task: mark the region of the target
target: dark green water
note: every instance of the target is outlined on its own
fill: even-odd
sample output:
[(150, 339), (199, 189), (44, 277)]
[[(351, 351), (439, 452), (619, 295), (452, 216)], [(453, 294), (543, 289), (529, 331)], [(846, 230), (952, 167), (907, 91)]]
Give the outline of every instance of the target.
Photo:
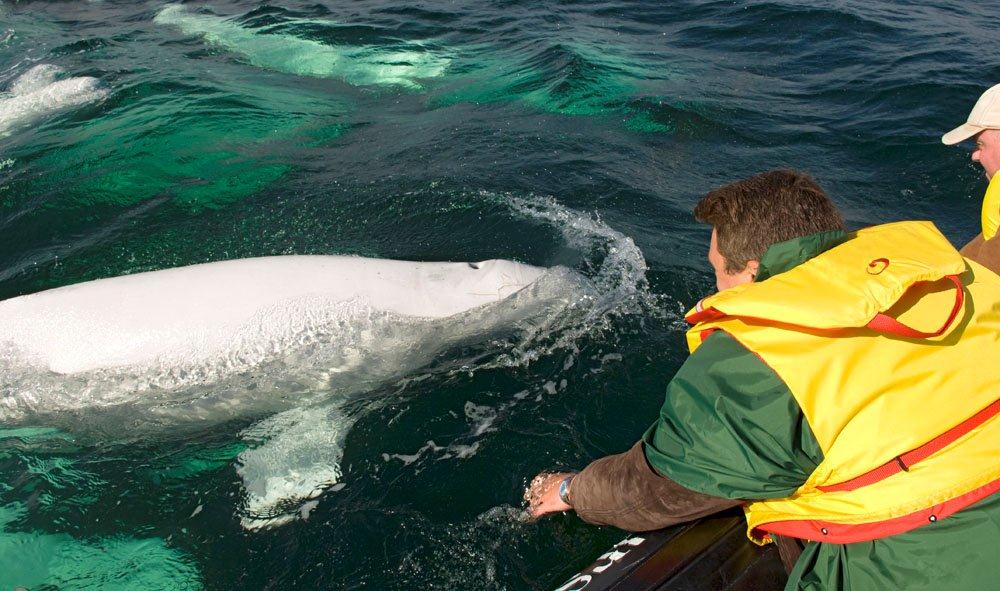
[[(1000, 79), (995, 20), (979, 2), (700, 2), (479, 2), (207, 3), (117, 2), (0, 2), (0, 89), (9, 90), (38, 64), (57, 66), (45, 83), (92, 76), (74, 96), (65, 88), (16, 104), (14, 92), (0, 96), (0, 300), (81, 281), (201, 262), (277, 254), (352, 254), (419, 261), (507, 258), (542, 266), (566, 265), (585, 276), (602, 296), (533, 334), (518, 332), (446, 352), (402, 381), (369, 384), (341, 410), (349, 418), (338, 482), (306, 507), (307, 518), (269, 529), (249, 530), (241, 525), (245, 487), (237, 471), (240, 454), (261, 442), (247, 432), (260, 415), (176, 433), (101, 426), (102, 412), (0, 423), (0, 589), (357, 589), (549, 589), (588, 563), (622, 535), (566, 515), (527, 525), (515, 518), (526, 481), (541, 469), (572, 467), (629, 447), (655, 417), (665, 383), (684, 359), (682, 312), (713, 286), (704, 259), (709, 235), (688, 213), (701, 195), (724, 182), (780, 165), (809, 170), (830, 191), (854, 227), (904, 218), (931, 219), (958, 244), (975, 235), (983, 178), (964, 150), (941, 146), (939, 135), (962, 121), (981, 90)], [(50, 380), (26, 387), (0, 359), (0, 412), (18, 395), (46, 395)], [(235, 377), (237, 386), (254, 387), (254, 376)], [(106, 409), (120, 419), (130, 406)]]

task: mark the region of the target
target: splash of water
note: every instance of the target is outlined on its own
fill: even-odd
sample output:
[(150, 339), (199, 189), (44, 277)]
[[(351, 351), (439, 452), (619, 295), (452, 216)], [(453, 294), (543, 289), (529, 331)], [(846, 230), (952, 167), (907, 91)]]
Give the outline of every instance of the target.
[(481, 192), (481, 198), (505, 204), (516, 214), (526, 219), (548, 225), (559, 231), (566, 243), (584, 253), (588, 268), (583, 271), (592, 286), (589, 297), (572, 307), (569, 318), (552, 318), (550, 322), (540, 326), (507, 353), (497, 359), (496, 364), (503, 366), (523, 366), (540, 357), (550, 355), (559, 350), (571, 349), (582, 336), (609, 328), (617, 317), (647, 312), (658, 307), (655, 297), (649, 292), (646, 277), (647, 264), (641, 251), (632, 239), (609, 226), (595, 214), (587, 214), (567, 208), (551, 197), (539, 196), (521, 196)]

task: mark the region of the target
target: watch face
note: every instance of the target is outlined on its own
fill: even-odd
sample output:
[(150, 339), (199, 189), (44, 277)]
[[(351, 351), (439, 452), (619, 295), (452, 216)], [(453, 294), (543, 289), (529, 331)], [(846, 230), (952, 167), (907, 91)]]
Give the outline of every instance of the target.
[(559, 490), (559, 496), (562, 501), (567, 504), (570, 504), (568, 497), (568, 493), (570, 481), (572, 480), (572, 476), (566, 478), (560, 483)]

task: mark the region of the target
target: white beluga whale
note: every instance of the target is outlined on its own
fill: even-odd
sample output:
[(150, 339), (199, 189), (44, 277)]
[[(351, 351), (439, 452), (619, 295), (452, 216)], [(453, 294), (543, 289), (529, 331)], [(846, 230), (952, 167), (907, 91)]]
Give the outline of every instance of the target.
[(260, 419), (240, 435), (253, 446), (236, 459), (246, 492), (241, 520), (249, 528), (281, 523), (300, 515), (300, 504), (339, 480), (343, 440), (355, 417), (343, 407), (353, 397), (424, 368), (449, 347), (488, 340), (493, 334), (558, 313), (585, 289), (577, 273), (561, 267), (547, 269), (505, 260), (490, 260), (477, 263), (421, 263), (346, 256), (280, 256), (209, 263), (91, 281), (0, 301), (0, 424), (47, 424), (71, 430), (94, 425), (97, 432), (114, 434), (127, 424), (130, 432), (178, 432), (235, 419)]
[(234, 345), (250, 337), (275, 342), (289, 326), (282, 310), (295, 310), (302, 301), (312, 305), (311, 315), (322, 304), (335, 306), (348, 303), (404, 317), (440, 320), (505, 298), (537, 280), (545, 269), (496, 259), (479, 263), (416, 263), (345, 256), (281, 256), (218, 262), (117, 277), (67, 286), (0, 302), (0, 342), (10, 343), (28, 360), (58, 374), (71, 374), (106, 369), (157, 364), (193, 365), (230, 353)]
[(15, 129), (32, 123), (46, 116), (59, 111), (93, 102), (107, 95), (107, 89), (101, 87), (99, 80), (89, 76), (58, 79), (64, 72), (61, 68), (48, 64), (39, 64), (26, 71), (11, 83), (6, 92), (0, 93), (0, 137), (7, 135)]
[(354, 46), (334, 46), (274, 30), (290, 25), (303, 24), (307, 25), (332, 26), (336, 24), (328, 21), (291, 21), (258, 29), (248, 28), (223, 17), (192, 12), (182, 5), (174, 4), (162, 8), (153, 19), (155, 23), (176, 27), (184, 34), (202, 37), (207, 43), (242, 57), (253, 66), (296, 75), (323, 78), (339, 78), (352, 85), (385, 85), (421, 89), (420, 80), (441, 77), (450, 62), (449, 58), (415, 44), (386, 47), (372, 45)]

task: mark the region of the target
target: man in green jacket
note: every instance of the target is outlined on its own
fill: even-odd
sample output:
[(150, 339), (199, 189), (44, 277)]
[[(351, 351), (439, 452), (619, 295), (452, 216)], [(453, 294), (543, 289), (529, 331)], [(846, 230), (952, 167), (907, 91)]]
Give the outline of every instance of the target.
[[(692, 354), (667, 386), (666, 398), (657, 421), (628, 452), (595, 460), (579, 473), (538, 474), (526, 494), (533, 516), (574, 509), (585, 521), (639, 531), (658, 529), (748, 502), (789, 497), (803, 485), (823, 459), (823, 453), (801, 408), (786, 384), (761, 358), (723, 331), (715, 331)], [(933, 525), (870, 541), (847, 544), (807, 542), (803, 548), (796, 540), (778, 537), (779, 550), (791, 571), (787, 589), (908, 590), (997, 589), (1000, 573), (997, 545), (1000, 540), (1000, 495), (994, 494)], [(808, 176), (788, 171), (771, 171), (710, 192), (695, 208), (696, 217), (714, 228), (708, 257), (720, 291), (784, 273), (848, 239), (840, 214), (821, 189)]]

